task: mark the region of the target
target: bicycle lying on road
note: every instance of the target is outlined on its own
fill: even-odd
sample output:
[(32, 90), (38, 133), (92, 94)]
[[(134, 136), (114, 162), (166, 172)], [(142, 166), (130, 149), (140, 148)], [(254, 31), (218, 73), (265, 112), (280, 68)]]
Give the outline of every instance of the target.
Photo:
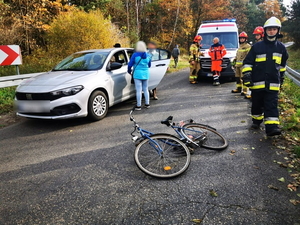
[[(134, 107), (130, 112), (130, 119), (134, 124), (134, 129), (132, 133), (132, 139), (136, 144), (134, 156), (135, 161), (138, 167), (145, 173), (152, 176), (162, 178), (168, 178), (177, 176), (184, 172), (189, 167), (191, 155), (197, 147), (202, 147), (214, 150), (220, 150), (224, 149), (229, 145), (226, 139), (212, 127), (206, 125), (195, 123), (191, 120), (186, 123), (182, 121), (177, 125), (171, 121), (174, 117), (170, 116), (165, 120), (161, 121), (161, 123), (169, 126), (177, 133), (178, 137), (170, 134), (162, 133), (156, 133), (156, 134), (141, 128), (135, 120), (132, 114), (134, 111)], [(133, 133), (137, 131), (141, 135), (139, 137)]]

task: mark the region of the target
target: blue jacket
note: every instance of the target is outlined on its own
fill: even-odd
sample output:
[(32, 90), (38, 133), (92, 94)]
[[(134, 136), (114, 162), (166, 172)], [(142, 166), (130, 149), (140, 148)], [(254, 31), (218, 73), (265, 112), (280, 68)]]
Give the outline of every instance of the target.
[(145, 80), (149, 79), (149, 69), (151, 66), (151, 57), (145, 52), (135, 52), (131, 57), (130, 61), (128, 65), (128, 73), (131, 73), (132, 71), (132, 67), (134, 68), (133, 71), (133, 78), (136, 79)]

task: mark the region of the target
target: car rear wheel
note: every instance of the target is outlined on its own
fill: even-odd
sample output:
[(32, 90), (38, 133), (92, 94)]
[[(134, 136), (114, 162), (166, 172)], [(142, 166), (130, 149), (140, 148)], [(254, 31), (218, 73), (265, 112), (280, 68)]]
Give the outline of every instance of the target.
[(100, 120), (104, 118), (106, 115), (108, 111), (108, 101), (106, 95), (101, 91), (94, 91), (91, 95), (89, 99), (88, 106), (88, 118), (94, 121)]

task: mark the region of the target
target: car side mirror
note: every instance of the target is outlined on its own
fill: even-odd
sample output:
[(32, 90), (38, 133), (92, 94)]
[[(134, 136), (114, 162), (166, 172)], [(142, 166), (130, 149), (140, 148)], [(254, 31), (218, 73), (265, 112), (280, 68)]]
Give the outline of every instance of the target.
[(122, 67), (123, 65), (123, 64), (116, 62), (111, 62), (113, 63), (109, 63), (107, 69), (107, 71), (110, 71), (118, 69)]

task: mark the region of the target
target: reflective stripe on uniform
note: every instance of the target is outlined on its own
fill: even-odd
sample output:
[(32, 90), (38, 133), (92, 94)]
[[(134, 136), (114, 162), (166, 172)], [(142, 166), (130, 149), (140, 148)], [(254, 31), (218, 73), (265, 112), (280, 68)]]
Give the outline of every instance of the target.
[(247, 49), (238, 49), (238, 52), (246, 52), (250, 50), (250, 48), (245, 48)]
[(284, 67), (280, 66), (280, 72), (285, 72), (286, 71), (286, 67)]
[(279, 119), (278, 117), (266, 117), (264, 123), (265, 124), (280, 124)]
[(238, 83), (240, 84), (236, 84), (236, 86), (237, 88), (242, 87), (242, 84)]
[(236, 61), (236, 65), (242, 65), (243, 63), (243, 61)]
[(266, 61), (266, 54), (262, 54), (260, 55), (256, 55), (255, 63), (256, 62), (261, 62)]
[(247, 64), (246, 63), (243, 67), (242, 72), (244, 73), (245, 72), (252, 71), (252, 69), (253, 65)]
[(282, 54), (280, 53), (273, 53), (273, 55), (272, 59), (275, 60), (275, 63), (280, 64), (281, 64)]
[(269, 88), (270, 90), (279, 91), (280, 89), (280, 84), (276, 83), (270, 83), (270, 87)]
[(250, 89), (261, 89), (265, 88), (265, 82), (263, 81), (259, 82), (255, 82), (254, 81), (253, 86), (250, 87)]
[(252, 115), (252, 118), (256, 120), (263, 120), (264, 117), (263, 114), (259, 114), (261, 115)]

